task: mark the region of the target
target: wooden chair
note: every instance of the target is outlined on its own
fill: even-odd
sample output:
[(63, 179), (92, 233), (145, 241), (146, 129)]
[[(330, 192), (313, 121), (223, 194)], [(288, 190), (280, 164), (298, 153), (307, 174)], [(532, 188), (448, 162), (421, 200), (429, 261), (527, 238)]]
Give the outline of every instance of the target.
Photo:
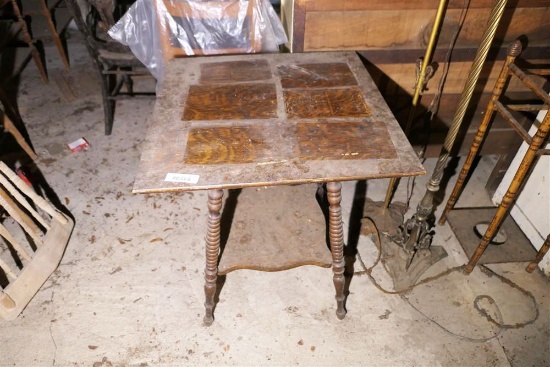
[[(261, 39), (254, 30), (257, 16), (254, 12), (257, 6), (257, 0), (250, 0), (246, 2), (236, 0), (232, 1), (215, 1), (191, 2), (184, 0), (154, 0), (159, 24), (159, 34), (164, 60), (167, 61), (177, 57), (197, 55), (255, 53), (261, 51)], [(195, 42), (193, 35), (194, 22), (208, 26), (209, 22), (214, 29), (217, 22), (222, 21), (229, 23), (238, 19), (239, 15), (243, 13), (243, 7), (246, 7), (246, 18), (243, 27), (247, 31), (245, 44), (236, 47), (230, 44), (226, 48), (222, 45), (211, 49), (202, 47), (201, 42)], [(170, 31), (169, 22), (173, 24), (174, 20), (187, 34), (190, 44), (182, 47)], [(214, 30), (223, 34), (223, 29)], [(166, 9), (167, 14), (163, 13), (160, 9)]]
[(27, 142), (19, 131), (13, 122), (1, 108), (0, 110), (0, 118), (3, 122), (3, 129), (12, 135), (16, 141), (20, 146), (27, 154), (31, 159), (36, 159), (37, 155), (36, 154)]
[[(150, 75), (143, 65), (132, 53), (129, 48), (111, 39), (104, 31), (114, 24), (115, 18), (113, 14), (114, 0), (87, 0), (93, 11), (85, 17), (75, 0), (67, 0), (67, 5), (72, 12), (76, 23), (84, 38), (85, 44), (99, 74), (103, 99), (105, 126), (105, 134), (110, 135), (112, 131), (115, 111), (115, 104), (117, 100), (147, 96), (154, 96), (154, 92), (148, 93), (134, 93), (132, 77)], [(101, 20), (103, 24), (103, 30), (96, 24)], [(126, 86), (126, 92), (122, 92), (122, 86)]]
[(3, 255), (0, 259), (0, 268), (4, 274), (8, 284), (2, 284), (0, 291), (0, 317), (9, 320), (15, 319), (22, 311), (57, 267), (62, 257), (74, 225), (73, 221), (56, 209), (48, 202), (41, 197), (2, 162), (0, 162), (0, 207), (14, 220), (8, 224), (6, 219), (0, 225), (0, 246), (6, 246), (10, 251), (0, 251)]
[[(550, 154), (550, 150), (542, 148), (550, 135), (550, 113), (546, 113), (533, 138), (528, 133), (514, 117), (510, 111), (529, 111), (548, 110), (550, 106), (550, 96), (534, 80), (529, 74), (549, 77), (550, 69), (529, 69), (527, 73), (516, 65), (515, 60), (522, 51), (522, 45), (518, 39), (509, 46), (507, 57), (493, 90), (492, 95), (466, 160), (438, 224), (444, 224), (448, 213), (456, 204), (476, 156), (488, 132), (492, 118), (496, 112), (500, 113), (529, 146), (510, 185), (485, 233), (465, 269), (465, 273), (471, 273), (487, 246), (493, 239), (515, 200), (531, 170), (538, 156)], [(517, 78), (534, 93), (537, 98), (541, 100), (541, 104), (505, 104), (499, 100), (512, 75)], [(526, 269), (531, 272), (541, 260), (550, 246), (548, 237), (539, 251), (535, 260)]]
[(550, 234), (549, 234), (546, 239), (542, 246), (538, 252), (534, 260), (531, 262), (529, 264), (526, 268), (526, 271), (530, 273), (534, 271), (538, 264), (543, 258), (550, 248)]
[(68, 23), (72, 19), (68, 19), (68, 22), (64, 26), (59, 27), (56, 21), (55, 14), (56, 10), (62, 6), (65, 2), (65, 0), (40, 0), (40, 9), (32, 12), (26, 12), (26, 14), (33, 15), (42, 15), (46, 20), (50, 34), (51, 38), (55, 44), (61, 59), (66, 70), (70, 68), (69, 60), (60, 36), (64, 31)]
[(18, 32), (13, 33), (16, 35), (20, 33), (22, 37), (24, 42), (29, 46), (30, 54), (35, 63), (37, 68), (44, 83), (48, 83), (48, 79), (45, 67), (43, 61), (42, 56), (38, 50), (36, 46), (36, 40), (33, 39), (32, 34), (28, 26), (28, 24), (20, 8), (17, 0), (0, 0), (0, 8), (10, 4), (13, 11), (14, 20), (17, 24), (19, 28)]
[(19, 123), (23, 122), (17, 110), (10, 101), (3, 88), (0, 85), (0, 104), (3, 105), (3, 109), (0, 107), (0, 120), (2, 123), (2, 127), (4, 131), (12, 135), (21, 148), (24, 150), (31, 159), (36, 159), (37, 155), (36, 154), (16, 126), (12, 119), (15, 119)]

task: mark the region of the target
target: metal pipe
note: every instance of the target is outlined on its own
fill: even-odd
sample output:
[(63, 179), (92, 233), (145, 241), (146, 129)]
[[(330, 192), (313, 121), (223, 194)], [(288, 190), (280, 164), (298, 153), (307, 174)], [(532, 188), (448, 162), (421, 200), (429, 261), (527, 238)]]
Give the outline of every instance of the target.
[[(463, 121), (465, 113), (467, 109), (477, 82), (505, 8), (508, 0), (497, 0), (494, 5), (489, 18), (488, 22), (461, 95), (458, 107), (453, 119), (450, 129), (446, 137), (433, 173), (427, 187), (426, 193), (418, 205), (416, 214), (410, 220), (411, 233), (416, 233), (415, 228), (422, 228), (426, 225), (426, 221), (433, 209), (433, 202), (434, 194), (439, 191), (439, 187), (447, 161)], [(411, 260), (417, 250), (423, 242), (423, 238), (415, 238), (418, 236), (410, 236), (407, 238), (403, 239), (403, 248), (409, 255)]]
[(454, 117), (449, 131), (444, 142), (438, 161), (439, 165), (441, 169), (437, 170), (437, 165), (432, 179), (438, 179), (440, 182), (444, 167), (451, 151), (463, 121), (464, 116), (472, 96), (480, 74), (493, 40), (507, 2), (507, 0), (497, 0), (493, 8), (488, 21), (487, 27), (484, 33), (461, 96), (457, 110)]
[[(411, 106), (405, 127), (404, 132), (407, 137), (409, 134), (423, 90), (425, 89), (427, 69), (431, 62), (439, 35), (445, 12), (449, 0), (440, 0), (438, 8), (436, 13), (429, 40), (425, 53), (424, 59), (422, 61), (416, 83)], [(387, 191), (384, 204), (384, 209), (389, 206), (393, 193), (398, 182), (398, 178), (391, 178)]]

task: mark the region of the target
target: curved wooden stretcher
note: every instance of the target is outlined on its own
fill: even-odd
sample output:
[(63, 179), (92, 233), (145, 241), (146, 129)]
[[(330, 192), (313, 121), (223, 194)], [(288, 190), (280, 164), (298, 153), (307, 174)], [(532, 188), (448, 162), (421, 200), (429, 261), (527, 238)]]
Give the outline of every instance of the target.
[(0, 316), (7, 320), (14, 320), (22, 311), (57, 267), (62, 257), (74, 225), (73, 221), (54, 207), (40, 196), (2, 162), (0, 162), (0, 206), (24, 232), (22, 236), (16, 225), (10, 226), (10, 230), (1, 222), (0, 227), (0, 248), (7, 246), (10, 251), (2, 251), (0, 255), (11, 254), (13, 258), (6, 256), (0, 256), (0, 269), (5, 273), (8, 283), (0, 292)]

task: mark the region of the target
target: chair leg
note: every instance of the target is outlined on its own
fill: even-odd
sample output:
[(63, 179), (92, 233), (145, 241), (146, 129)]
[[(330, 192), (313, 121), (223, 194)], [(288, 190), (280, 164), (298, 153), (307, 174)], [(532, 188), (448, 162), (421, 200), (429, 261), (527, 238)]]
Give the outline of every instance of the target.
[(66, 53), (60, 38), (53, 18), (52, 13), (48, 7), (46, 0), (41, 0), (42, 10), (43, 14), (46, 18), (50, 32), (58, 50), (58, 52), (62, 60), (66, 70), (70, 69), (69, 61)]
[(24, 40), (28, 45), (31, 51), (31, 55), (37, 67), (42, 79), (44, 83), (48, 83), (48, 79), (46, 71), (43, 64), (41, 56), (33, 42), (32, 38), (29, 31), (25, 20), (24, 20), (16, 0), (11, 0), (12, 7), (14, 12), (16, 16), (22, 32)]
[(465, 162), (445, 208), (438, 222), (442, 226), (446, 221), (447, 215), (453, 208), (459, 197), (474, 160), (487, 134), (490, 123), (495, 112), (494, 102), (498, 100), (503, 90), (505, 84), (510, 77), (508, 73), (508, 64), (514, 61), (516, 57), (508, 55), (493, 90), (491, 98), (488, 104), (481, 122), (473, 142), (468, 156)]
[(4, 129), (12, 135), (20, 146), (28, 155), (33, 160), (37, 158), (36, 154), (21, 134), (14, 124), (4, 112), (0, 110), (0, 116), (3, 115), (3, 121)]
[(105, 75), (101, 73), (101, 88), (103, 100), (104, 113), (105, 123), (105, 135), (111, 135), (113, 127), (114, 119), (114, 101), (110, 97), (110, 90), (109, 85), (110, 85), (109, 81), (110, 75)]
[(129, 75), (125, 75), (123, 76), (124, 80), (124, 83), (127, 89), (127, 91), (129, 95), (133, 95), (133, 80), (131, 76)]
[(538, 264), (543, 258), (548, 251), (550, 247), (550, 234), (549, 234), (546, 239), (542, 246), (538, 252), (534, 260), (526, 267), (526, 271), (530, 273), (534, 271)]
[(502, 222), (508, 213), (510, 207), (516, 199), (518, 193), (530, 171), (531, 168), (537, 157), (537, 152), (548, 136), (550, 129), (550, 113), (546, 115), (533, 138), (525, 155), (519, 166), (519, 168), (515, 175), (494, 216), (476, 250), (470, 260), (465, 269), (465, 273), (468, 274), (472, 272), (482, 254), (498, 230)]

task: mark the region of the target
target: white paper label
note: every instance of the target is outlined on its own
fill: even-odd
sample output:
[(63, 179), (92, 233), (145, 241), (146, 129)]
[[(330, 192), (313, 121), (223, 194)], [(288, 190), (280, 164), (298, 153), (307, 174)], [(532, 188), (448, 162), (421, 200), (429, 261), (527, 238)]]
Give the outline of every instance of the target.
[(194, 184), (198, 183), (200, 175), (190, 174), (189, 174), (167, 173), (165, 180), (165, 181), (169, 182), (184, 183)]

